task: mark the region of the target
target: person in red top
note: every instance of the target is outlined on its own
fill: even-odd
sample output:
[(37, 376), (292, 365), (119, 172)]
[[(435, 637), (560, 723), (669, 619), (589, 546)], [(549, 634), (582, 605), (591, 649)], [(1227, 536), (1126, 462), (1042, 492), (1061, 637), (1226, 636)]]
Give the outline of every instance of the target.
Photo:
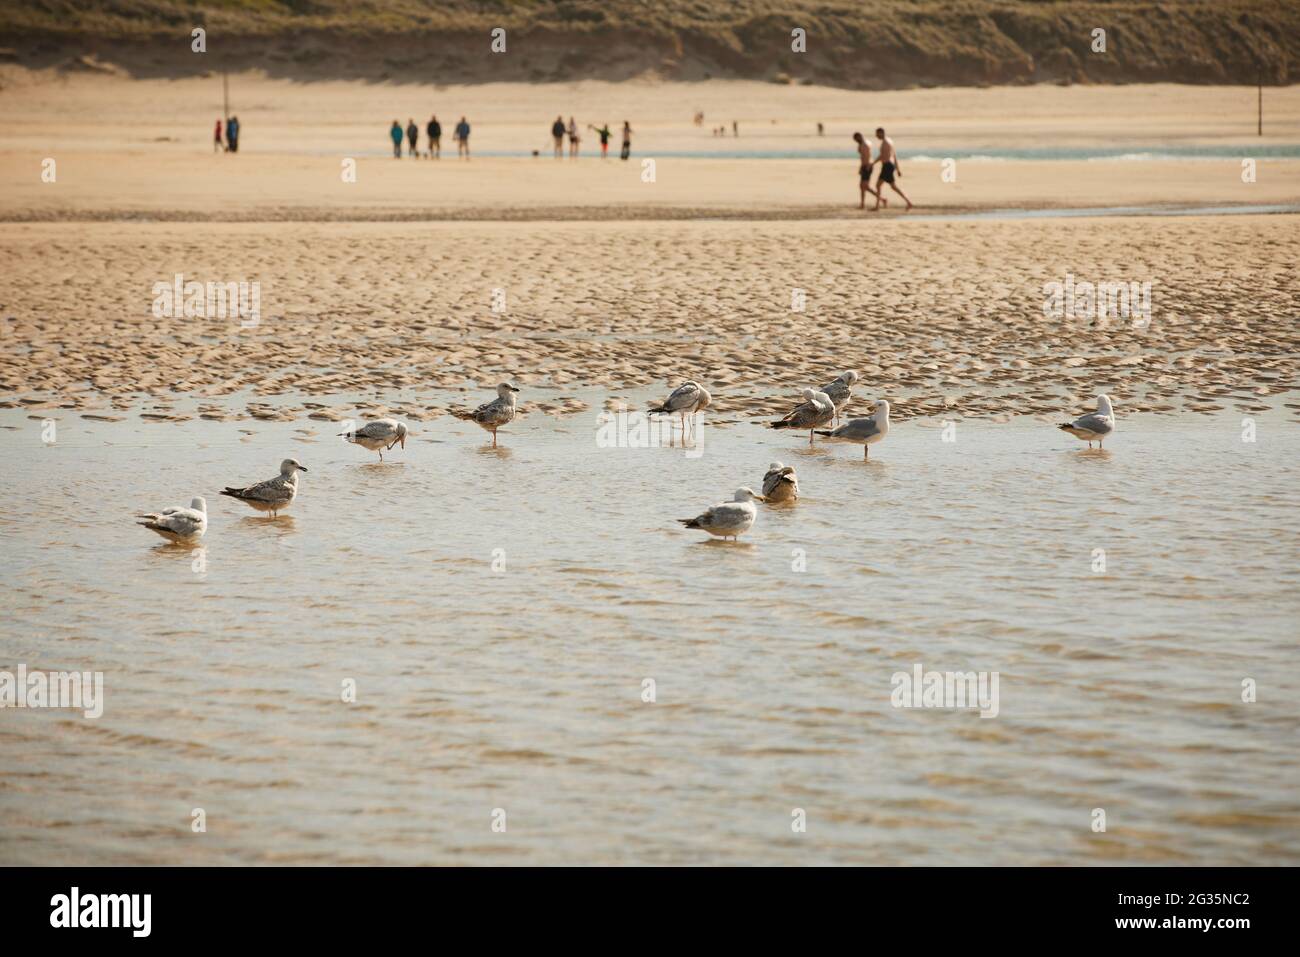
[(219, 117), (216, 121), (214, 133), (214, 152), (220, 152), (224, 147), (222, 137), (222, 121)]

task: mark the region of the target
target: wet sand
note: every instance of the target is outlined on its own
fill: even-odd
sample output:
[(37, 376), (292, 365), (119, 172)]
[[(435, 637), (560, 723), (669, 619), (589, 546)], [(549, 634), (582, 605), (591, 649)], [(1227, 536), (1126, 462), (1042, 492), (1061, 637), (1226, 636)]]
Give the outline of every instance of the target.
[[(241, 414), (289, 418), (323, 414), (334, 393), (380, 390), (409, 396), (397, 412), (418, 419), (438, 412), (418, 399), (419, 389), (479, 387), (509, 376), (530, 389), (533, 410), (565, 411), (565, 388), (590, 385), (610, 394), (697, 378), (714, 392), (716, 414), (760, 414), (780, 410), (806, 383), (822, 383), (847, 367), (861, 371), (860, 395), (889, 397), (899, 417), (940, 413), (996, 418), (1011, 404), (1022, 413), (1057, 414), (1107, 390), (1127, 412), (1254, 410), (1273, 396), (1293, 396), (1300, 370), (1300, 291), (1292, 265), (1300, 256), (1300, 235), (1294, 215), (998, 222), (517, 224), (12, 224), (0, 232), (0, 253), (6, 260), (0, 378), (4, 405), (96, 414), (114, 410), (179, 416), (178, 400), (252, 393)], [(1068, 272), (1079, 281), (1152, 282), (1150, 322), (1045, 317), (1043, 284), (1064, 281)], [(153, 284), (172, 284), (176, 272), (193, 281), (260, 281), (259, 325), (245, 329), (238, 318), (155, 318)], [(793, 310), (798, 289), (805, 293), (804, 311)]]

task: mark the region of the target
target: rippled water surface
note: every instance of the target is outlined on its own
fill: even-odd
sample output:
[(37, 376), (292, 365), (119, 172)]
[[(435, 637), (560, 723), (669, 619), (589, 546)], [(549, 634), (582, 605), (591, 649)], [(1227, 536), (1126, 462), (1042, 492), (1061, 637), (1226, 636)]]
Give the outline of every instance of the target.
[[(673, 449), (598, 448), (594, 412), (563, 419), (531, 414), (490, 450), (479, 431), (445, 418), (423, 423), (387, 464), (332, 437), (330, 423), (92, 423), (67, 415), (54, 446), (41, 445), (40, 423), (10, 411), (0, 420), (0, 526), (3, 584), (0, 668), (103, 670), (106, 711), (95, 721), (67, 711), (0, 710), (0, 863), (1190, 863), (1295, 863), (1300, 857), (1296, 640), (1300, 613), (1300, 512), (1295, 508), (1300, 427), (1280, 411), (1259, 417), (1257, 442), (1242, 442), (1240, 415), (1126, 418), (1104, 452), (1091, 452), (1044, 421), (962, 422), (950, 444), (936, 421), (901, 421), (866, 464), (855, 447), (820, 448), (746, 424), (706, 427), (700, 456)], [(774, 458), (796, 466), (805, 496), (795, 507), (762, 506), (754, 531), (737, 545), (707, 542), (673, 523), (760, 477)], [(1000, 714), (890, 707), (891, 675), (919, 663), (928, 670), (999, 672)], [(309, 466), (298, 502), (275, 523), (216, 493), (221, 486), (269, 477), (286, 454)], [(131, 523), (132, 513), (187, 501), (206, 493), (212, 518), (201, 556), (167, 545)], [(191, 833), (191, 811), (205, 809), (207, 833)], [(792, 809), (806, 811), (807, 833), (791, 832)], [(1245, 678), (1258, 682), (1258, 702), (1241, 702)], [(356, 680), (357, 703), (340, 701), (344, 679)], [(1106, 810), (1106, 833), (1092, 831), (1093, 808)], [(656, 701), (642, 702), (644, 679), (655, 680)], [(496, 808), (506, 811), (506, 832), (491, 830)]]

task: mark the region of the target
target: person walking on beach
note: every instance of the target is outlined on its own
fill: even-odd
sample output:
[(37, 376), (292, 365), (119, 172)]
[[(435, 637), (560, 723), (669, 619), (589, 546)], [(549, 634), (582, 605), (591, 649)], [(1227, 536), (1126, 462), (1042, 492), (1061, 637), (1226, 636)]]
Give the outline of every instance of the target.
[(565, 125), (561, 116), (557, 116), (552, 126), (551, 131), (554, 143), (554, 156), (558, 159), (563, 157), (564, 136), (566, 131)]
[(598, 128), (588, 124), (588, 128), (594, 131), (600, 137), (601, 155), (602, 159), (608, 158), (607, 157), (609, 143), (612, 133), (606, 122), (602, 127)]
[(226, 134), (227, 148), (229, 152), (237, 152), (240, 129), (240, 123), (237, 116), (233, 116), (228, 119), (226, 126)]
[(417, 146), (419, 131), (418, 127), (414, 122), (413, 118), (408, 118), (408, 125), (406, 130), (409, 146), (408, 152), (411, 157), (418, 158), (418, 151)]
[(395, 158), (401, 158), (401, 152), (403, 136), (402, 128), (398, 120), (394, 119), (390, 128), (389, 134), (393, 145), (394, 155)]
[(216, 122), (214, 134), (214, 152), (219, 152), (223, 150), (224, 146), (222, 136), (222, 121), (219, 117)]
[[(868, 192), (877, 197), (878, 206), (880, 202), (879, 192), (870, 186), (870, 176), (874, 162), (871, 157), (871, 146), (860, 132), (855, 132), (852, 137), (856, 143), (860, 158), (859, 178), (860, 196), (860, 209), (865, 209), (865, 196)], [(887, 207), (887, 200), (883, 203)]]
[(893, 142), (887, 137), (883, 128), (876, 128), (876, 137), (880, 140), (879, 155), (881, 169), (877, 182), (875, 193), (877, 200), (875, 209), (880, 209), (884, 186), (887, 182), (893, 190), (904, 199), (907, 204), (907, 211), (914, 207), (911, 201), (901, 189), (895, 184), (895, 175), (900, 179), (902, 174), (897, 155)]
[(455, 128), (455, 136), (458, 146), (458, 157), (463, 156), (467, 161), (470, 157), (469, 145), (470, 125), (463, 115)]
[(621, 160), (627, 160), (630, 156), (632, 130), (629, 122), (625, 120), (622, 133), (622, 141)]
[(429, 145), (429, 157), (433, 159), (440, 159), (440, 152), (441, 126), (437, 119), (435, 113), (431, 118), (427, 126), (427, 133)]
[(571, 116), (567, 130), (569, 138), (569, 154), (571, 159), (578, 159), (579, 147), (580, 140), (578, 127), (575, 118)]

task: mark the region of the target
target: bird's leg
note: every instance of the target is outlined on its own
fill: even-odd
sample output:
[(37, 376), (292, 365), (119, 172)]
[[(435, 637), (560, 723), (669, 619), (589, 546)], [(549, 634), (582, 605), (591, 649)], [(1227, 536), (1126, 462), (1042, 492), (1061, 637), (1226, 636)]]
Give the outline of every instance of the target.
[(814, 440), (814, 431), (810, 429), (809, 438), (809, 443), (812, 447)]
[(864, 461), (869, 459), (869, 446), (864, 444)]
[(492, 431), (492, 446), (493, 448), (497, 447), (497, 432), (494, 428)]

